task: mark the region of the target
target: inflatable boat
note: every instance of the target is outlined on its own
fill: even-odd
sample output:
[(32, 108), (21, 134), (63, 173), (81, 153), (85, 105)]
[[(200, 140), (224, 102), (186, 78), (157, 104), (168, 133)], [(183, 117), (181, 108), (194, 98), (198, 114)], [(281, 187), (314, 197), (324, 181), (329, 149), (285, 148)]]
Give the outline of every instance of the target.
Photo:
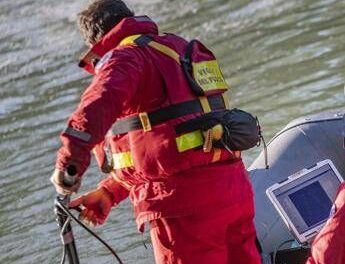
[(269, 164), (269, 168), (266, 170), (265, 159), (265, 154), (263, 151), (249, 168), (255, 194), (256, 217), (255, 221), (258, 237), (258, 241), (261, 247), (264, 264), (295, 264), (304, 263), (305, 259), (308, 254), (308, 247), (303, 246), (294, 241), (294, 237), (273, 205), (266, 195), (266, 191), (270, 186), (283, 181), (296, 172), (319, 162), (327, 159), (331, 160), (344, 179), (345, 175), (345, 110), (338, 110), (340, 111), (326, 112), (297, 119), (291, 122), (268, 143), (267, 152)]

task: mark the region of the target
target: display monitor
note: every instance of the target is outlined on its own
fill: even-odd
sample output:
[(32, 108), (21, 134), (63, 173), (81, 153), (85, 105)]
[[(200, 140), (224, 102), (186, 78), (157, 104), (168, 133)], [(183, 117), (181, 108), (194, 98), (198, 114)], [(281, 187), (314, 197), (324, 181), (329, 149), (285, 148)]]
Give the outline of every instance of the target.
[(287, 178), (286, 181), (276, 184), (267, 189), (266, 193), (277, 210), (298, 241), (303, 243), (315, 236), (329, 218), (330, 212), (337, 193), (338, 188), (343, 179), (330, 160), (326, 160), (316, 164), (313, 168), (304, 169)]

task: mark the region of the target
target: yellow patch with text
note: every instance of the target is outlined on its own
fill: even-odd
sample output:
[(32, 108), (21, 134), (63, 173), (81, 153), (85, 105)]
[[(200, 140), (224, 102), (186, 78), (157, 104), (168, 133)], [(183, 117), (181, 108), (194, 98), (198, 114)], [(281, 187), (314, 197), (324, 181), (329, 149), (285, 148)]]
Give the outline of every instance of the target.
[(199, 85), (205, 92), (213, 90), (227, 90), (228, 86), (224, 78), (217, 61), (215, 60), (211, 60), (213, 61), (205, 61), (196, 63), (192, 63), (193, 70), (193, 74), (194, 78)]

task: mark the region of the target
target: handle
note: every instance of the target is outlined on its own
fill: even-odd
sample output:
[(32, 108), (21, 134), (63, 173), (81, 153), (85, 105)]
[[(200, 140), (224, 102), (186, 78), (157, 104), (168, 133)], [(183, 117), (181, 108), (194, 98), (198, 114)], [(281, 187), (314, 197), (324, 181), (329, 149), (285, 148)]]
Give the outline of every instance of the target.
[(73, 186), (76, 181), (77, 174), (77, 170), (75, 166), (73, 165), (69, 165), (65, 173), (63, 181), (64, 185), (69, 186)]
[(61, 204), (67, 207), (69, 203), (69, 196), (63, 196), (65, 197), (58, 196), (55, 200), (55, 210), (56, 219), (58, 226), (61, 231), (60, 235), (62, 243), (64, 248), (63, 255), (61, 263), (65, 263), (65, 261), (66, 255), (69, 262), (69, 264), (80, 264), (77, 250), (73, 234), (72, 227), (69, 221), (71, 221), (70, 220), (67, 214), (63, 211), (59, 205), (60, 204)]
[[(70, 220), (68, 216), (58, 205), (60, 203), (67, 207), (69, 203), (70, 199), (69, 195), (65, 196), (59, 195), (55, 201), (55, 208), (56, 220), (61, 231), (61, 239), (64, 246), (64, 254), (62, 264), (66, 256), (70, 264), (79, 264), (79, 261), (77, 249), (75, 243), (71, 223), (70, 225)], [(77, 179), (77, 168), (73, 165), (69, 165), (65, 173), (63, 180), (63, 184), (67, 186), (73, 186)]]

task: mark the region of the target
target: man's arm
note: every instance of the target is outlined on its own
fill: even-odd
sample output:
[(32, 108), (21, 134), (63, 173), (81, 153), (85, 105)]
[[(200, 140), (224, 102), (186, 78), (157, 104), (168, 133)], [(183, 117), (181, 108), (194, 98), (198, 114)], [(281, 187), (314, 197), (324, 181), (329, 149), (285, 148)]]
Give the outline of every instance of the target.
[[(93, 80), (91, 84), (82, 96), (81, 101), (77, 109), (68, 120), (67, 127), (62, 133), (60, 137), (61, 138), (62, 146), (58, 151), (56, 163), (56, 170), (64, 173), (69, 166), (74, 166), (77, 172), (78, 177), (81, 177), (89, 165), (91, 157), (91, 150), (104, 139), (105, 135), (111, 126), (121, 114), (123, 110), (123, 106), (127, 104), (135, 94), (138, 87), (142, 71), (140, 60), (135, 59), (133, 55), (124, 50), (116, 52), (103, 66)], [(57, 186), (57, 180), (53, 183)]]

